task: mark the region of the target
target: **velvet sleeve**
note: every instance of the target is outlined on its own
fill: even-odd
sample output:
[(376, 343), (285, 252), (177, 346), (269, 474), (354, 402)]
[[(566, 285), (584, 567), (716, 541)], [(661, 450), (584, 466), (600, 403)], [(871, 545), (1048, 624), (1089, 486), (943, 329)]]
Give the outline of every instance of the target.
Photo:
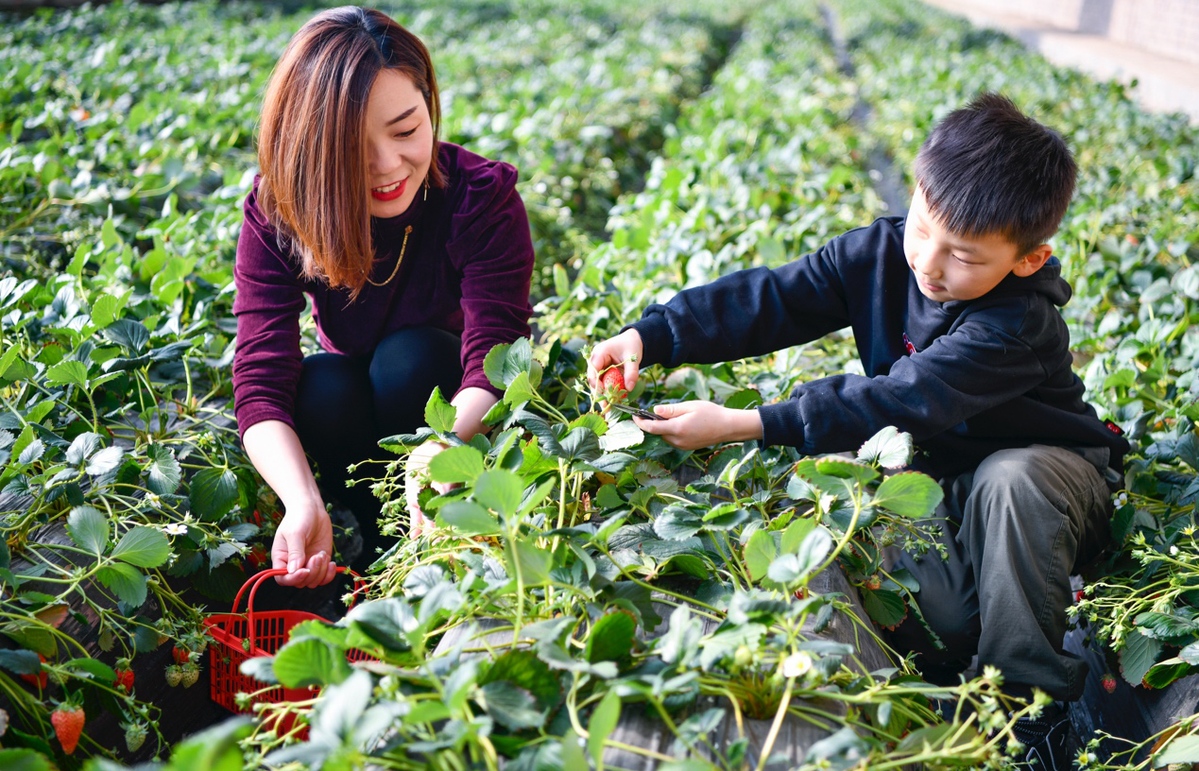
[(461, 280), (461, 308), (463, 315), (462, 351), (463, 380), (460, 388), (477, 387), (499, 394), (483, 371), (484, 359), (493, 346), (530, 336), (529, 319), (532, 313), (529, 297), (534, 255), (527, 213), (515, 186), (517, 174), (514, 168), (505, 163), (489, 163), (486, 172), (472, 175), (452, 218), (447, 250)]
[(240, 435), (256, 423), (268, 420), (281, 420), (294, 428), (294, 402), (302, 359), (300, 340), (299, 317), (306, 303), (294, 263), (280, 248), (276, 232), (257, 207), (256, 186), (244, 203), (245, 218), (238, 242), (234, 271), (235, 290), (234, 311), (237, 322), (237, 343), (233, 366), (235, 413)]

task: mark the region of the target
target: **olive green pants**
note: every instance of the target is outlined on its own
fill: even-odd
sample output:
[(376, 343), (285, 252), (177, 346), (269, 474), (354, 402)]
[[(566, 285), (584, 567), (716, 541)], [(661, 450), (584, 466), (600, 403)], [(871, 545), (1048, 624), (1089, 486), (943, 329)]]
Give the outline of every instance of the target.
[(946, 648), (940, 651), (912, 613), (888, 638), (900, 652), (916, 651), (918, 665), (929, 681), (952, 685), (977, 653), (979, 669), (990, 664), (1003, 671), (1006, 691), (1023, 696), (1036, 686), (1058, 700), (1076, 700), (1082, 694), (1087, 665), (1061, 648), (1067, 625), (1066, 610), (1071, 601), (1070, 575), (1098, 556), (1110, 539), (1111, 494), (1097, 467), (1106, 467), (1106, 454), (1088, 449), (1086, 454), (1105, 456), (1088, 460), (1078, 452), (1064, 448), (1036, 445), (994, 453), (972, 471), (941, 482), (946, 496), (937, 515), (944, 518), (943, 539), (949, 558), (943, 561), (934, 550), (921, 557), (903, 553), (896, 567), (908, 569), (921, 586), (916, 596), (921, 611)]

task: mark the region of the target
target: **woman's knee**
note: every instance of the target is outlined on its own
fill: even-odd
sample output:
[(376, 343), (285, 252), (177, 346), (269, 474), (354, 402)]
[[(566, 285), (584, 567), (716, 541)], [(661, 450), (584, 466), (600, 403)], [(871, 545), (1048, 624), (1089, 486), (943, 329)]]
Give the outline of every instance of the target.
[(447, 400), (462, 382), (461, 342), (458, 336), (444, 330), (428, 327), (402, 329), (386, 337), (376, 349), (370, 365), (370, 380), (379, 421), (389, 431), (411, 431), (421, 420), (426, 401), (436, 386)]
[(370, 393), (370, 385), (364, 365), (340, 354), (320, 353), (304, 358), (296, 394), (295, 415), (297, 431), (307, 450), (311, 445), (328, 442), (331, 437), (343, 437), (357, 426), (366, 426), (373, 422)]

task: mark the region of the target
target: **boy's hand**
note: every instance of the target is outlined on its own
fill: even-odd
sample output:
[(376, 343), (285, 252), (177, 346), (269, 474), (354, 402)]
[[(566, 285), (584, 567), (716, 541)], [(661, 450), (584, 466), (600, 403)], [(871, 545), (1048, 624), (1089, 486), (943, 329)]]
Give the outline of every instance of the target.
[(631, 391), (636, 384), (643, 352), (643, 343), (637, 330), (631, 329), (598, 344), (593, 350), (589, 359), (587, 378), (593, 392), (602, 393), (603, 387), (599, 381), (599, 373), (610, 367), (623, 365), (622, 371), (625, 387)]
[(694, 450), (725, 442), (745, 441), (762, 438), (763, 430), (761, 420), (757, 410), (734, 410), (704, 400), (655, 405), (654, 412), (665, 419), (656, 421), (633, 417), (634, 423), (646, 433), (659, 435), (671, 445), (684, 450)]

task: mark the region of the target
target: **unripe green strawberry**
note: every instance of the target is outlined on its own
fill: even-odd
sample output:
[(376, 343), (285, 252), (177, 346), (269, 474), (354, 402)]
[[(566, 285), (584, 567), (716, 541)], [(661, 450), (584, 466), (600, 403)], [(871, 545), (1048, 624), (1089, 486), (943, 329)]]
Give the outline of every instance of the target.
[(186, 688), (190, 687), (198, 681), (200, 672), (199, 665), (190, 662), (180, 666), (181, 672), (181, 683)]
[(173, 664), (167, 666), (165, 670), (165, 677), (169, 686), (174, 687), (179, 685), (183, 676), (183, 671), (180, 665)]
[(84, 711), (74, 704), (63, 703), (51, 715), (51, 723), (64, 752), (69, 755), (75, 751), (85, 723), (86, 717)]
[(147, 737), (147, 731), (145, 726), (140, 723), (125, 724), (125, 741), (129, 752), (135, 752), (143, 746)]

